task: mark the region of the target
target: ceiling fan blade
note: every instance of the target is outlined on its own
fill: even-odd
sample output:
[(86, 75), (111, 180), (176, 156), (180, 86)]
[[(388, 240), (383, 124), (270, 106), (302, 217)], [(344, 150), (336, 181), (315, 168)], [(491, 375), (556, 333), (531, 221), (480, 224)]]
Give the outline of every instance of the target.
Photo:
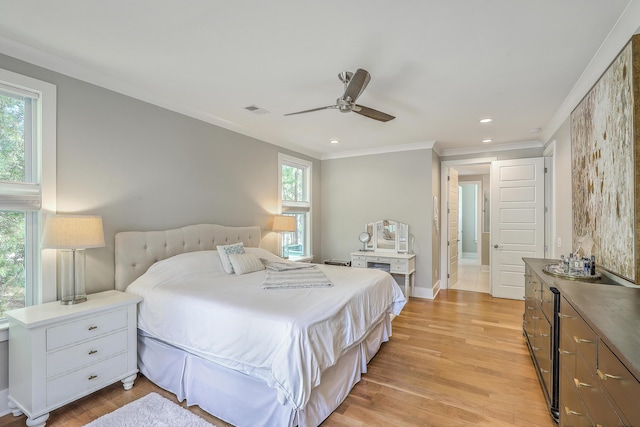
[(284, 114), (284, 116), (287, 116), (300, 114), (312, 112), (319, 111), (327, 109), (335, 109), (338, 107), (335, 105), (331, 105), (329, 106), (316, 108), (292, 113)]
[(351, 102), (355, 102), (355, 101), (361, 94), (367, 86), (371, 78), (369, 73), (365, 70), (359, 68), (353, 75), (350, 80), (343, 96), (343, 100), (349, 98)]
[(369, 118), (383, 122), (386, 122), (394, 119), (396, 117), (371, 108), (360, 105), (355, 105), (352, 111)]

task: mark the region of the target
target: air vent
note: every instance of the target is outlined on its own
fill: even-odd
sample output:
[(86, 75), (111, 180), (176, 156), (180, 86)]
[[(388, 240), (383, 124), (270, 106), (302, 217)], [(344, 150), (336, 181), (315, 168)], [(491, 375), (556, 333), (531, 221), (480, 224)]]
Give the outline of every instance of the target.
[(255, 114), (267, 114), (270, 112), (254, 105), (250, 105), (252, 106), (243, 107), (247, 110)]

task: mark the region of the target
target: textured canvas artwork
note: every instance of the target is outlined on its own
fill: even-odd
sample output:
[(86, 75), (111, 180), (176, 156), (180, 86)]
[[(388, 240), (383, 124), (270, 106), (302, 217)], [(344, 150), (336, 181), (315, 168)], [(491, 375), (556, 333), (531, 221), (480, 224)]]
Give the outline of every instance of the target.
[(573, 215), (573, 249), (577, 249), (582, 241), (594, 242), (589, 249), (596, 257), (597, 264), (609, 271), (637, 284), (638, 262), (638, 240), (635, 235), (636, 225), (636, 204), (638, 200), (634, 183), (638, 145), (635, 140), (634, 125), (638, 126), (634, 104), (634, 89), (637, 84), (633, 80), (638, 78), (634, 63), (638, 61), (638, 38), (634, 37), (572, 113), (571, 119)]

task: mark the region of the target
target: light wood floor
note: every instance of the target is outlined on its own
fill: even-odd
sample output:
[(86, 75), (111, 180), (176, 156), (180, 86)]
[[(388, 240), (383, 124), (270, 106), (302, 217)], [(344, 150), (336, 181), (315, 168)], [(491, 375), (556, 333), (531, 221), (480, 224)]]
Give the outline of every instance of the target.
[[(327, 427), (390, 426), (493, 426), (533, 426), (552, 427), (556, 425), (550, 416), (521, 332), (523, 301), (494, 299), (486, 293), (450, 290), (441, 292), (436, 300), (411, 299), (401, 314), (393, 321), (393, 335), (369, 364), (369, 369), (347, 398), (321, 426)], [(124, 391), (119, 383), (52, 412), (46, 426), (79, 427), (106, 413), (153, 391), (175, 401), (175, 396), (157, 387), (141, 376), (130, 391)], [(0, 427), (25, 426), (25, 417), (8, 415), (0, 418)], [(191, 411), (220, 427), (230, 426), (192, 406)]]

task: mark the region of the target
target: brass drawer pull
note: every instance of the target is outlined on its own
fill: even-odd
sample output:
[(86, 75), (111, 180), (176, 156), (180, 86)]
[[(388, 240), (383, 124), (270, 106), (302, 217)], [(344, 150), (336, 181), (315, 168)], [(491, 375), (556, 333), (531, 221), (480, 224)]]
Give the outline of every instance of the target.
[(623, 379), (623, 377), (605, 373), (598, 369), (597, 372), (599, 377), (603, 380), (612, 379), (619, 380)]
[(574, 378), (574, 381), (576, 388), (587, 387), (592, 387), (592, 385), (587, 383), (580, 382), (577, 378)]
[(536, 320), (540, 320), (541, 318), (537, 316), (532, 316), (532, 319)]
[(97, 375), (92, 375), (88, 377), (89, 382), (90, 381), (93, 380), (97, 378)]
[(563, 355), (573, 355), (574, 353), (570, 351), (559, 349), (559, 353)]
[(583, 416), (583, 414), (572, 410), (571, 411), (569, 407), (565, 407), (565, 411), (567, 415)]
[(95, 354), (99, 351), (95, 350), (92, 350), (87, 354), (91, 355)]
[(88, 329), (89, 331), (94, 330), (98, 328), (97, 326), (90, 326)]
[(550, 373), (550, 372), (549, 370), (541, 369), (540, 370), (541, 372), (547, 374), (545, 373)]
[(574, 341), (577, 343), (593, 343), (593, 341), (591, 340), (580, 338), (574, 336)]
[(549, 337), (550, 335), (549, 334), (541, 333), (541, 336), (544, 337)]
[(573, 317), (569, 315), (565, 315), (561, 313), (558, 313), (558, 317), (561, 318), (571, 318)]

